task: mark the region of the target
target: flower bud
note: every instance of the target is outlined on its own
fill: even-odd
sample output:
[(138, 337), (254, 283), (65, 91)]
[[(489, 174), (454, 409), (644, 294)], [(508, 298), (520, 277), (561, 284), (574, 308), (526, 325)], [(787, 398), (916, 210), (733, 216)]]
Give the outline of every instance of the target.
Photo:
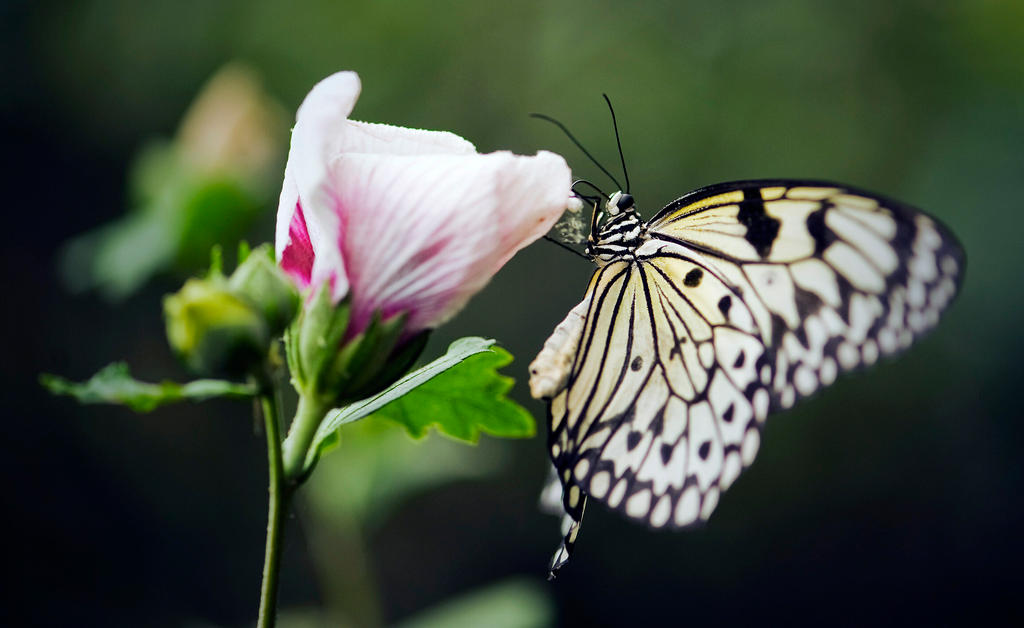
[(294, 284), (284, 273), (274, 260), (272, 248), (268, 245), (262, 245), (249, 253), (232, 274), (227, 283), (228, 290), (256, 307), (263, 317), (272, 337), (279, 336), (293, 319), (300, 305), (300, 297)]
[(259, 310), (244, 299), (230, 291), (222, 277), (215, 276), (205, 279), (189, 279), (177, 293), (165, 297), (164, 302), (167, 335), (170, 345), (191, 371), (201, 374), (219, 374), (238, 375), (248, 372), (254, 364), (261, 364), (269, 348), (271, 337), (267, 323)]

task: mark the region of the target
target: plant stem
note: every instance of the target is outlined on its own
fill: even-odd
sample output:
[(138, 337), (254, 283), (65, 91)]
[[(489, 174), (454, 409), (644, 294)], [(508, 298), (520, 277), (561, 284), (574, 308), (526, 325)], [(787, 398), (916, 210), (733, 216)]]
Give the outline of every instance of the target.
[(272, 383), (263, 386), (260, 398), (264, 418), (268, 452), (269, 474), (269, 499), (265, 558), (258, 621), (258, 628), (271, 628), (275, 625), (276, 617), (278, 582), (284, 525), (292, 491), (292, 487), (285, 481), (275, 387)]
[(320, 424), (330, 407), (330, 403), (325, 403), (314, 395), (300, 394), (296, 413), (282, 446), (283, 454), (283, 465), (286, 481), (290, 483), (298, 483), (303, 474), (309, 448)]

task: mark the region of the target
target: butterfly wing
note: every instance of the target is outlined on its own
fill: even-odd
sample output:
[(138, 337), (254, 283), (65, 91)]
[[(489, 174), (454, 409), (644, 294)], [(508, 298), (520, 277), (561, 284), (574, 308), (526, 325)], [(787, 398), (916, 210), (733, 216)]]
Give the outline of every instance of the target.
[(926, 214), (896, 202), (840, 185), (779, 181), (750, 181), (717, 185), (693, 192), (663, 208), (648, 224), (650, 236), (700, 251), (730, 283), (753, 315), (773, 358), (770, 370), (772, 409), (784, 409), (833, 381), (839, 373), (875, 363), (881, 356), (897, 354), (934, 326), (958, 290), (965, 262), (963, 249), (947, 229)]
[[(551, 397), (549, 407), (549, 447), (562, 487), (564, 541), (552, 563), (554, 572), (569, 559), (587, 495), (654, 527), (683, 527), (708, 517), (720, 494), (753, 459), (760, 442), (760, 426), (768, 412), (768, 392), (750, 385), (758, 366), (768, 362), (753, 317), (741, 302), (725, 313), (719, 307), (720, 299), (734, 294), (730, 286), (676, 244), (652, 240), (637, 252), (639, 262), (611, 262), (596, 272), (588, 290), (582, 324), (572, 324), (572, 315), (561, 325), (531, 368), (532, 384), (557, 380), (549, 374), (559, 371), (554, 357), (574, 349), (574, 360)], [(700, 290), (686, 294), (680, 287), (695, 273), (707, 273)], [(744, 352), (745, 364), (737, 358), (737, 349)], [(728, 356), (729, 363), (721, 366), (719, 356)], [(551, 345), (558, 337), (565, 341), (557, 347)]]
[(790, 407), (796, 399), (834, 381), (837, 374), (901, 350), (932, 325), (955, 294), (964, 262), (962, 250), (946, 230), (924, 214), (874, 196), (831, 185), (755, 181), (719, 185), (696, 191), (665, 207), (648, 225), (649, 240), (636, 251), (636, 261), (615, 261), (596, 271), (572, 329), (562, 327), (561, 354), (576, 351), (571, 367), (561, 372), (547, 360), (548, 387), (540, 397), (549, 398), (549, 447), (563, 490), (565, 539), (553, 562), (553, 571), (569, 558), (587, 495), (653, 527), (685, 527), (709, 517), (721, 494), (753, 460), (760, 443), (760, 428), (770, 411)]

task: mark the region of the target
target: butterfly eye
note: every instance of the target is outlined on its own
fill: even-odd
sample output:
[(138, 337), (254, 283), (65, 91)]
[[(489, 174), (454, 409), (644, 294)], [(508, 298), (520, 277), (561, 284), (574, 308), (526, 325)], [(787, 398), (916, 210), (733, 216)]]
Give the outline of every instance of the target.
[(618, 198), (616, 205), (621, 211), (626, 211), (633, 208), (634, 202), (633, 198), (630, 194), (624, 193)]

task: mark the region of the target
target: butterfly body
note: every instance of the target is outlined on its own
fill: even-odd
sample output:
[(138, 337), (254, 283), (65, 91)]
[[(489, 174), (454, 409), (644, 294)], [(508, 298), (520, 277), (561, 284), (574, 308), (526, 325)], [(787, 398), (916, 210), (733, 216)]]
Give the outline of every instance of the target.
[(631, 204), (624, 210), (618, 208), (615, 203), (623, 196), (621, 192), (615, 192), (606, 205), (606, 212), (615, 211), (603, 225), (596, 238), (592, 238), (588, 244), (585, 252), (600, 268), (610, 262), (634, 257), (637, 249), (648, 239), (645, 226), (632, 204), (631, 198), (627, 201)]
[(882, 356), (898, 353), (934, 324), (957, 291), (965, 258), (951, 233), (925, 214), (888, 200), (840, 185), (786, 181), (745, 181), (702, 188), (669, 204), (644, 224), (627, 196), (617, 192), (604, 207), (605, 221), (595, 213), (587, 253), (598, 266), (583, 300), (559, 326), (531, 366), (531, 393), (549, 402), (549, 449), (562, 490), (565, 539), (552, 563), (553, 572), (568, 560), (588, 496), (654, 528), (683, 528), (707, 520), (724, 492), (756, 457), (766, 417), (832, 383), (840, 373), (873, 363)]

